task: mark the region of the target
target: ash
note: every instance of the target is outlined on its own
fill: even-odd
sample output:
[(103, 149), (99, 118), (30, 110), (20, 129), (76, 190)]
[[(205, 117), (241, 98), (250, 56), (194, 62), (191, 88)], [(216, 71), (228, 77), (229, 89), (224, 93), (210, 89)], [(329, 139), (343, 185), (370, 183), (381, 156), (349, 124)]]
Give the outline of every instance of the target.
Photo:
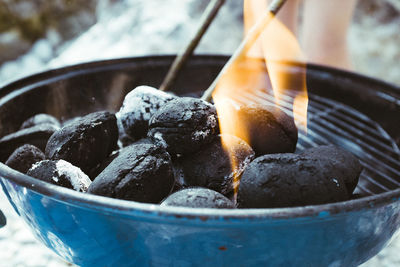
[[(61, 34), (50, 29), (43, 38), (35, 42), (28, 52), (15, 60), (3, 63), (0, 67), (0, 87), (13, 80), (48, 69), (81, 62), (119, 57), (177, 53), (188, 41), (208, 1), (202, 0), (150, 0), (99, 0), (95, 16), (98, 22), (76, 38), (66, 43), (61, 43)], [(400, 66), (398, 62), (400, 55), (400, 37), (398, 33), (400, 22), (400, 5), (398, 0), (359, 0), (353, 24), (350, 30), (349, 42), (356, 71), (400, 85)], [(0, 209), (6, 214), (8, 226), (0, 230), (0, 262), (9, 266), (73, 266), (64, 262), (47, 248), (36, 241), (28, 229), (12, 209), (3, 192), (0, 192)], [(242, 1), (227, 1), (197, 49), (195, 53), (206, 53), (231, 54), (242, 39)], [(400, 249), (400, 239), (394, 239), (391, 245), (361, 267), (388, 266), (400, 266), (400, 258), (397, 253)], [(9, 35), (0, 33), (0, 42)]]
[(69, 176), (71, 177), (70, 181), (72, 186), (73, 186), (74, 190), (82, 192), (86, 192), (91, 182), (91, 181), (88, 176), (84, 173), (83, 173), (81, 169), (64, 160), (58, 160), (56, 164), (57, 172), (59, 177), (64, 176), (68, 177)]
[[(217, 125), (217, 119), (213, 116), (209, 116), (207, 119), (207, 121), (206, 126), (207, 130), (201, 130), (195, 131), (192, 135), (192, 137), (196, 140), (200, 140), (204, 139), (211, 134), (212, 130), (210, 129), (215, 129), (215, 128)], [(189, 118), (193, 115), (189, 112), (184, 115), (189, 117), (187, 118)]]
[(139, 132), (137, 128), (143, 128), (143, 124), (147, 124), (153, 114), (163, 105), (176, 97), (165, 92), (160, 91), (155, 88), (147, 86), (140, 86), (137, 87), (126, 95), (121, 108), (116, 114), (118, 126), (122, 130), (123, 131), (119, 133), (123, 133), (132, 134), (134, 138), (135, 132)]

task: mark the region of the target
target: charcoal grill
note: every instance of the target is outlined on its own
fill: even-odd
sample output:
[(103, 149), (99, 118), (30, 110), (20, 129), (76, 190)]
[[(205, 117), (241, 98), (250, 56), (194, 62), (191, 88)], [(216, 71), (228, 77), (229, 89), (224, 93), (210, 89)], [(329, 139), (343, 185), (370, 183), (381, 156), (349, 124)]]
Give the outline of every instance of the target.
[[(399, 155), (400, 125), (397, 120), (400, 113), (400, 88), (380, 81), (352, 73), (310, 64), (307, 68), (307, 80), (309, 99), (308, 135), (300, 134), (297, 151), (323, 144), (336, 144), (358, 156), (365, 168), (361, 176), (356, 199), (331, 204), (289, 208), (228, 210), (194, 209), (175, 207), (164, 207), (85, 194), (48, 184), (19, 173), (0, 163), (0, 178), (3, 189), (17, 212), (29, 225), (39, 240), (65, 259), (81, 266), (146, 266), (185, 265), (238, 266), (266, 265), (277, 266), (357, 266), (380, 251), (400, 226), (400, 172)], [(173, 60), (171, 56), (130, 58), (88, 63), (45, 72), (12, 83), (0, 89), (0, 136), (16, 130), (25, 119), (37, 113), (47, 112), (63, 120), (102, 109), (117, 110), (127, 92), (138, 85), (145, 84), (158, 87)], [(175, 92), (180, 95), (201, 92), (210, 84), (228, 58), (223, 56), (195, 56), (190, 60), (177, 81)], [(253, 93), (245, 91), (236, 97), (236, 101), (273, 103), (272, 95), (266, 87)], [(285, 95), (283, 108), (289, 113), (293, 95), (289, 92)], [(301, 71), (301, 66), (295, 63), (286, 65), (285, 71), (296, 73)], [(241, 67), (247, 70), (260, 65), (262, 61), (254, 60)]]

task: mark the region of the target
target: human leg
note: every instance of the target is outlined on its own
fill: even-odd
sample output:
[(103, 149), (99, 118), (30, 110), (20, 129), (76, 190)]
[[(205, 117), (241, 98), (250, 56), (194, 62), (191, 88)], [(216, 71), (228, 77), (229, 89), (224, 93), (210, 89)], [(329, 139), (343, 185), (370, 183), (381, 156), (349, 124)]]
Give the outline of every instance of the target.
[(352, 19), (353, 13), (357, 0), (304, 0), (304, 7), (302, 31), (302, 45), (309, 61), (314, 63), (328, 65), (340, 68), (351, 69), (352, 65), (348, 50), (347, 37), (348, 29)]

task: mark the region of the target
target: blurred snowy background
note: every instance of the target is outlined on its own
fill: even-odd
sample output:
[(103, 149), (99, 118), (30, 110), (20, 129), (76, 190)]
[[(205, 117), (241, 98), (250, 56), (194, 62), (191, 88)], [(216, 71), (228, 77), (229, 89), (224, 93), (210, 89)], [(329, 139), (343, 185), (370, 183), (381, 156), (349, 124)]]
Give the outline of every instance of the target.
[[(49, 68), (63, 66), (80, 62), (128, 56), (139, 56), (149, 54), (174, 54), (183, 47), (189, 39), (203, 11), (209, 0), (153, 0), (149, 1), (139, 0), (111, 0), (87, 1), (98, 3), (94, 6), (83, 1), (59, 0), (53, 2), (66, 3), (86, 3), (82, 10), (73, 15), (77, 22), (72, 23), (70, 18), (65, 18), (65, 21), (57, 24), (43, 25), (47, 30), (38, 35), (36, 39), (31, 39), (31, 45), (24, 55), (17, 54), (27, 46), (26, 39), (18, 26), (10, 29), (0, 34), (0, 54), (4, 53), (14, 55), (14, 59), (4, 62), (0, 56), (0, 64), (4, 63), (0, 69), (0, 83), (6, 80), (20, 77)], [(240, 41), (242, 36), (242, 1), (228, 1), (196, 51), (200, 53), (221, 53), (228, 54), (232, 52)], [(31, 7), (18, 7), (22, 11), (16, 11), (17, 16), (26, 9), (36, 10), (31, 6), (44, 4), (48, 5), (49, 1), (43, 0), (27, 1), (29, 0), (19, 1)], [(71, 27), (68, 34), (61, 34), (65, 27)], [(2, 40), (8, 41), (8, 43), (2, 44)], [(63, 7), (67, 9), (67, 4)]]
[[(14, 79), (47, 69), (85, 61), (128, 56), (137, 56), (149, 54), (170, 54), (178, 52), (190, 37), (208, 0), (84, 0), (0, 0), (0, 84), (4, 84), (7, 80)], [(398, 33), (400, 28), (400, 0), (363, 0), (358, 2), (349, 36), (349, 44), (356, 71), (400, 85), (400, 37)], [(227, 1), (224, 7), (197, 49), (195, 53), (212, 53), (229, 54), (236, 48), (242, 37), (242, 1)]]
[[(21, 77), (49, 69), (81, 62), (118, 57), (176, 53), (186, 44), (209, 0), (39, 0), (0, 0), (0, 86)], [(349, 34), (349, 44), (356, 72), (358, 72), (400, 85), (400, 0), (359, 0)], [(34, 239), (25, 225), (17, 216), (1, 192), (0, 197), (0, 207), (8, 217), (8, 225), (0, 230), (0, 266), (70, 266)], [(228, 0), (197, 49), (196, 53), (230, 54), (236, 48), (242, 37), (242, 1)], [(362, 267), (389, 266), (400, 266), (400, 239), (394, 239), (389, 246)]]

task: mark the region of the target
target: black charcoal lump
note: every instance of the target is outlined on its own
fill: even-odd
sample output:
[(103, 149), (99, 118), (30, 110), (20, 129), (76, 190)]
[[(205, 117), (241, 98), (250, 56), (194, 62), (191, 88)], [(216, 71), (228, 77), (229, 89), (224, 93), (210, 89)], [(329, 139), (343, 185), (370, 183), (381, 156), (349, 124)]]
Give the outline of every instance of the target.
[(63, 121), (62, 123), (62, 127), (66, 126), (67, 124), (74, 123), (74, 122), (79, 120), (83, 117), (79, 116), (74, 117), (70, 118), (69, 118)]
[(23, 122), (20, 129), (24, 129), (41, 124), (52, 124), (56, 127), (60, 128), (61, 126), (60, 122), (55, 117), (48, 114), (40, 113), (41, 114), (37, 114), (29, 118)]
[(177, 97), (154, 88), (149, 86), (138, 86), (126, 95), (122, 105), (119, 111), (116, 115), (119, 123), (121, 136), (125, 133), (134, 140), (136, 140), (146, 136), (148, 127), (148, 123), (153, 114), (157, 111), (166, 103)]
[(51, 136), (46, 147), (45, 152), (47, 158), (55, 160), (59, 159), (63, 159), (82, 169), (83, 171), (88, 173), (93, 168), (104, 160), (117, 147), (118, 135), (118, 129), (115, 115), (105, 111), (98, 111), (100, 112), (91, 113), (65, 125)]
[(120, 153), (124, 148), (121, 148), (121, 149), (113, 151), (111, 154), (100, 163), (98, 164), (87, 173), (89, 177), (92, 181), (111, 163)]
[(213, 141), (219, 130), (216, 110), (214, 106), (202, 100), (188, 97), (183, 97), (172, 100), (159, 109), (150, 120), (148, 136), (156, 140), (165, 146), (168, 152), (173, 155), (178, 154), (186, 154), (196, 152), (203, 146)]
[(86, 192), (91, 182), (88, 176), (84, 173), (77, 167), (66, 161), (62, 160), (44, 160), (34, 164), (28, 171), (26, 174), (33, 177), (50, 183), (68, 188), (73, 189), (80, 192)]
[[(194, 154), (182, 158), (180, 165), (182, 169), (184, 182), (186, 186), (194, 186), (205, 187), (217, 191), (230, 198), (232, 197), (234, 192), (238, 185), (241, 174), (254, 158), (254, 152), (248, 144), (238, 137), (224, 134), (219, 136), (211, 143), (202, 148), (201, 150)], [(224, 138), (225, 142), (230, 145), (225, 148), (222, 144), (221, 138)]]
[[(123, 147), (119, 149), (114, 151), (105, 159), (99, 164), (88, 172), (89, 177), (93, 180), (113, 161), (123, 150), (127, 148), (129, 149), (129, 146), (125, 147)], [(157, 145), (149, 138), (142, 138), (132, 143), (131, 145), (144, 144), (148, 144)]]
[(9, 167), (19, 171), (20, 172), (25, 173), (31, 168), (34, 163), (41, 161), (45, 159), (45, 155), (44, 154), (41, 150), (34, 146), (32, 145), (26, 144), (16, 149), (10, 156), (5, 163)]
[(350, 197), (342, 177), (337, 176), (335, 171), (326, 163), (326, 159), (321, 159), (288, 153), (282, 154), (273, 154), (261, 156), (257, 158), (247, 167), (242, 176), (240, 183), (238, 194), (238, 204), (240, 208), (266, 208), (299, 206), (330, 203), (346, 200)]
[(234, 203), (223, 195), (213, 190), (208, 189), (204, 188), (187, 188), (176, 192), (167, 197), (161, 204), (161, 206), (175, 206), (195, 208), (209, 208), (230, 209), (235, 208)]
[(235, 134), (239, 137), (249, 142), (250, 145), (258, 156), (266, 154), (279, 153), (292, 153), (295, 151), (298, 137), (298, 132), (294, 122), (294, 119), (289, 116), (278, 107), (267, 105), (252, 104), (240, 106), (237, 111), (237, 122), (241, 123), (248, 130), (245, 132), (236, 132), (234, 133), (226, 132), (231, 134)]
[(148, 203), (158, 203), (170, 193), (174, 183), (174, 179), (170, 155), (161, 147), (150, 144), (134, 144), (122, 149), (119, 154), (95, 179), (89, 188), (88, 192), (93, 194), (115, 198)]
[(308, 157), (320, 159), (326, 159), (322, 162), (328, 166), (323, 167), (332, 170), (332, 175), (335, 176), (340, 177), (343, 179), (349, 193), (353, 192), (358, 182), (359, 176), (363, 168), (358, 158), (351, 153), (336, 146), (332, 145), (327, 145), (325, 146), (321, 146), (306, 150), (303, 154)]
[(27, 128), (19, 130), (16, 132), (9, 134), (5, 136), (0, 139), (0, 161), (2, 162), (6, 161), (13, 151), (19, 147), (26, 144), (30, 144), (35, 146), (44, 151), (47, 143), (52, 134), (56, 132), (59, 128), (52, 124), (44, 123), (46, 124), (41, 124)]

